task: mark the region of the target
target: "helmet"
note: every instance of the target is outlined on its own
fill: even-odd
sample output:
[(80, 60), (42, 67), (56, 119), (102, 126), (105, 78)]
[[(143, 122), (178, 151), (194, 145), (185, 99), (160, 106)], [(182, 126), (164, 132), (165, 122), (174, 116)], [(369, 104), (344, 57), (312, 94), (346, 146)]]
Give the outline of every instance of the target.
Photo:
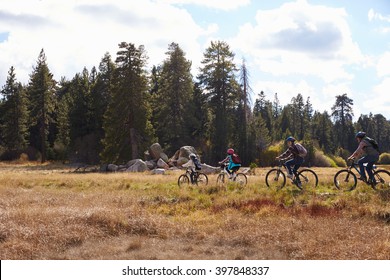
[(230, 148), (227, 150), (227, 154), (231, 155), (234, 154), (234, 149)]
[(362, 131), (360, 131), (356, 133), (355, 138), (364, 138), (366, 135), (366, 133)]
[(192, 152), (189, 156), (191, 159), (196, 158), (196, 155), (193, 153)]
[(288, 137), (287, 137), (286, 141), (288, 141), (295, 142), (296, 140), (294, 137), (290, 136)]

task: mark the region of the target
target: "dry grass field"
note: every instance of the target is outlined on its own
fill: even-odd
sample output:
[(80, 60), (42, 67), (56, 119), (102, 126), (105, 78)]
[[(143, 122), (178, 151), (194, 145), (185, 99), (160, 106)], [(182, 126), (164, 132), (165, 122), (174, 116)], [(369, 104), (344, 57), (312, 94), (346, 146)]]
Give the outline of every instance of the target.
[(333, 176), (338, 169), (328, 168), (313, 168), (319, 176), (319, 187), (301, 192), (290, 183), (281, 191), (272, 191), (265, 186), (264, 179), (267, 169), (257, 169), (255, 175), (249, 176), (247, 187), (241, 188), (229, 184), (226, 188), (216, 187), (216, 175), (209, 175), (209, 186), (178, 188), (177, 179), (182, 172), (172, 172), (166, 175), (158, 175), (126, 173), (73, 173), (71, 169), (55, 164), (42, 165), (36, 164), (8, 164), (0, 163), (0, 259), (133, 259), (183, 259), (268, 259), (283, 260), (304, 259), (308, 260), (341, 259), (390, 259), (390, 193), (379, 193), (360, 183), (353, 192), (339, 192), (332, 184)]

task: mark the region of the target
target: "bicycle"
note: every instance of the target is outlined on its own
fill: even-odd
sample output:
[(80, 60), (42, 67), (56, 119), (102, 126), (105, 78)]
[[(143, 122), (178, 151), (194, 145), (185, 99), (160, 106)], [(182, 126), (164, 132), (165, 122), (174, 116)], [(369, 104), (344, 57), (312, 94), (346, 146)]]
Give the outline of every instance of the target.
[[(350, 191), (354, 190), (357, 185), (357, 178), (353, 171), (353, 168), (361, 177), (362, 175), (358, 167), (359, 166), (354, 160), (350, 160), (351, 164), (349, 165), (347, 169), (344, 169), (337, 172), (334, 177), (334, 183), (337, 189), (341, 190)], [(373, 164), (373, 171), (374, 169), (373, 175), (374, 179), (373, 181), (369, 180), (361, 180), (365, 183), (371, 186), (375, 190), (381, 191), (382, 190), (390, 190), (390, 172), (386, 170), (382, 169), (376, 170), (377, 166)]]
[[(267, 187), (274, 188), (278, 190), (282, 188), (286, 185), (286, 175), (283, 170), (283, 166), (287, 172), (287, 168), (285, 164), (285, 160), (280, 160), (279, 158), (279, 163), (277, 168), (270, 169), (267, 173), (265, 179)], [(296, 173), (291, 179), (292, 183), (299, 189), (302, 190), (309, 187), (317, 187), (318, 183), (318, 177), (316, 173), (312, 170), (307, 168), (305, 168)]]
[[(188, 169), (187, 167), (185, 174), (180, 175), (178, 179), (178, 186), (189, 185), (190, 183), (193, 185), (198, 185), (204, 186), (208, 184), (208, 176), (204, 173), (196, 171), (194, 171), (189, 167)], [(191, 174), (193, 171), (193, 180), (191, 180)]]
[(240, 172), (232, 174), (229, 174), (229, 173), (226, 169), (227, 164), (226, 163), (221, 165), (221, 171), (217, 178), (217, 185), (224, 185), (228, 180), (232, 182), (237, 183), (242, 186), (243, 186), (247, 184), (247, 177), (244, 173)]

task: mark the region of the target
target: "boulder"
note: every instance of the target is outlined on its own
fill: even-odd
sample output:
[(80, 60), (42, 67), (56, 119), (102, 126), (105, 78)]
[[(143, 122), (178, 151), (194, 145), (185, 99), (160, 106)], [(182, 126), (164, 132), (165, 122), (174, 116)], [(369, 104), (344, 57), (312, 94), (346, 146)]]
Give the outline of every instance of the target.
[(217, 173), (221, 171), (221, 168), (219, 167), (215, 167), (205, 164), (201, 164), (201, 168), (200, 172), (202, 172), (206, 174), (212, 174)]
[(163, 152), (163, 150), (160, 144), (159, 143), (155, 143), (151, 145), (149, 149), (149, 153), (152, 158), (153, 159), (158, 160), (161, 156), (161, 155)]
[(111, 172), (115, 172), (118, 171), (118, 166), (114, 164), (108, 164), (107, 169), (107, 171)]
[(154, 168), (151, 172), (152, 175), (164, 175), (165, 173), (165, 169), (159, 168), (155, 169)]
[(189, 159), (189, 155), (192, 153), (197, 154), (197, 153), (194, 147), (192, 146), (185, 146), (181, 147), (179, 151), (180, 151), (179, 154), (178, 158), (183, 157), (187, 158), (188, 159)]
[(147, 165), (148, 169), (152, 170), (152, 169), (156, 168), (157, 164), (156, 166), (156, 161), (154, 160), (148, 160), (150, 161), (145, 161), (146, 165)]
[(157, 162), (157, 166), (158, 168), (169, 169), (169, 165), (162, 159), (160, 158)]
[(176, 166), (180, 166), (179, 167), (188, 162), (190, 160), (186, 157), (179, 157), (177, 161), (176, 162)]
[(164, 162), (168, 163), (169, 161), (169, 160), (168, 156), (164, 153), (160, 153), (160, 157)]
[(130, 172), (143, 172), (149, 170), (146, 163), (143, 160), (139, 159), (138, 159), (125, 171)]

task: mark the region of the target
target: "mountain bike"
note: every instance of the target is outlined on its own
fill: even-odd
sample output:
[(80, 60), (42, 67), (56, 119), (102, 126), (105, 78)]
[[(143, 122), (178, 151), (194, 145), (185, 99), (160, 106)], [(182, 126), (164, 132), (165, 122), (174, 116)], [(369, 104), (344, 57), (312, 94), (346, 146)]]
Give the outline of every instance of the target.
[(227, 164), (226, 163), (221, 165), (221, 171), (217, 178), (217, 185), (223, 185), (229, 181), (239, 184), (241, 186), (243, 186), (247, 184), (247, 177), (244, 173), (240, 172), (231, 174), (230, 175), (226, 168)]
[[(208, 176), (204, 173), (196, 171), (194, 171), (190, 168), (187, 168), (185, 174), (180, 175), (178, 179), (178, 185), (180, 186), (189, 185), (189, 184), (201, 186), (204, 185), (204, 186), (208, 184)], [(193, 176), (191, 180), (191, 177), (191, 173), (193, 173)]]
[[(344, 169), (337, 172), (334, 177), (334, 183), (337, 189), (347, 191), (351, 191), (355, 189), (357, 185), (357, 178), (353, 171), (353, 168), (361, 177), (365, 177), (360, 172), (359, 165), (354, 161), (356, 160), (351, 160), (349, 165), (347, 169)], [(390, 172), (386, 170), (380, 169), (376, 170), (378, 166), (374, 165), (373, 168), (373, 174), (374, 180), (361, 180), (365, 183), (371, 186), (375, 190), (390, 190)]]
[[(267, 187), (276, 189), (278, 190), (282, 188), (286, 185), (286, 175), (283, 168), (288, 172), (285, 164), (286, 160), (279, 159), (279, 163), (277, 168), (273, 168), (267, 172), (265, 179)], [(295, 186), (301, 190), (311, 187), (316, 187), (318, 184), (318, 177), (316, 173), (312, 170), (307, 168), (302, 169), (290, 178), (292, 182)]]

